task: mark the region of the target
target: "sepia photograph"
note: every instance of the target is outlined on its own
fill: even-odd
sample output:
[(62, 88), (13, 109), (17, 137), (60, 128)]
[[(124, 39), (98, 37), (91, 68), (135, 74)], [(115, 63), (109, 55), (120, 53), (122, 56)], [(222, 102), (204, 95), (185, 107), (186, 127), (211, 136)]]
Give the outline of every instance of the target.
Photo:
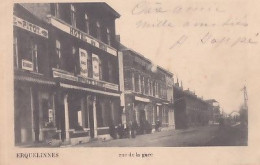
[(260, 0), (101, 0), (36, 0), (1, 1), (0, 17), (1, 87), (0, 104), (1, 108), (0, 123), (1, 128), (0, 141), (0, 165), (83, 165), (126, 164), (145, 165), (171, 164), (179, 165), (260, 165), (260, 134), (258, 130), (260, 126), (260, 104), (259, 99), (260, 85), (260, 17)]
[[(228, 14), (228, 10), (222, 6), (193, 4), (189, 6), (174, 5), (169, 7), (163, 2), (141, 1), (131, 7), (131, 16), (135, 19), (133, 25), (129, 22), (131, 36), (123, 38), (128, 31), (121, 30), (119, 35), (116, 30), (117, 24), (123, 16), (123, 22), (128, 16), (121, 15), (114, 6), (104, 2), (24, 3), (13, 3), (13, 45), (14, 91), (14, 143), (16, 147), (138, 147), (181, 147), (224, 146), (248, 146), (248, 100), (246, 79), (245, 75), (234, 77), (225, 74), (223, 68), (213, 68), (221, 63), (216, 59), (216, 54), (221, 53), (216, 49), (223, 49), (241, 47), (241, 45), (254, 46), (258, 43), (258, 32), (253, 33), (253, 38), (223, 36), (213, 36), (214, 29), (219, 28), (227, 29), (231, 27), (239, 29), (249, 26), (245, 15), (229, 16), (220, 20), (204, 20), (202, 14), (219, 15)], [(204, 54), (191, 56), (192, 52), (186, 54), (180, 50), (186, 44), (193, 44), (198, 46)], [(201, 35), (198, 43), (187, 43), (193, 38), (186, 33), (182, 34), (182, 29), (193, 30)], [(150, 38), (138, 47), (130, 43), (148, 34)], [(224, 68), (233, 75), (234, 61)], [(201, 66), (191, 64), (186, 66), (185, 57), (187, 61), (192, 60)], [(210, 46), (214, 48), (212, 55), (207, 47), (203, 50), (203, 46)], [(162, 38), (172, 39), (173, 43), (162, 41)], [(238, 69), (245, 69), (242, 62)], [(154, 35), (156, 42), (149, 41)], [(188, 16), (188, 20), (179, 20)], [(203, 75), (195, 76), (200, 71)], [(158, 41), (162, 46), (155, 45)], [(121, 22), (119, 28), (123, 28)], [(234, 86), (230, 87), (230, 81)]]

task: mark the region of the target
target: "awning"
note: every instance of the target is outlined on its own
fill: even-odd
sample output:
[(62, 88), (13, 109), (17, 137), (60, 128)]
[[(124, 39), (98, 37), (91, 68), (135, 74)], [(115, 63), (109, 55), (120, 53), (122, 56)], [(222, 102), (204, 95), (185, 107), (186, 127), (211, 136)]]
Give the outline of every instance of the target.
[(40, 84), (51, 85), (56, 85), (55, 81), (47, 80), (39, 78), (25, 76), (19, 75), (20, 76), (16, 75), (15, 74), (14, 79), (20, 81), (24, 81), (34, 83)]
[(135, 100), (143, 102), (150, 102), (150, 99), (137, 96), (135, 96)]
[(83, 87), (73, 85), (62, 83), (60, 83), (60, 87), (66, 88), (69, 89), (75, 89), (85, 91), (96, 93), (110, 96), (115, 96), (120, 97), (120, 94), (116, 93), (109, 92), (97, 90)]

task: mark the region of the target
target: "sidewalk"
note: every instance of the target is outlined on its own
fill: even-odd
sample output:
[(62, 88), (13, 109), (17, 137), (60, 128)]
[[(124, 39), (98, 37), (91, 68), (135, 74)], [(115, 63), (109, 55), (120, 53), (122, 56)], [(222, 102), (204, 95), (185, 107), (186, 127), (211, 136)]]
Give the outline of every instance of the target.
[(138, 147), (147, 146), (147, 144), (151, 144), (155, 143), (158, 144), (162, 140), (171, 138), (171, 136), (179, 135), (181, 136), (185, 136), (185, 134), (191, 134), (200, 130), (205, 129), (211, 127), (217, 127), (215, 126), (202, 126), (200, 127), (194, 127), (183, 130), (167, 130), (159, 132), (155, 132), (151, 134), (137, 135), (136, 138), (116, 139), (105, 141), (101, 141), (99, 140), (73, 146), (74, 147), (127, 147), (125, 146), (132, 147)]

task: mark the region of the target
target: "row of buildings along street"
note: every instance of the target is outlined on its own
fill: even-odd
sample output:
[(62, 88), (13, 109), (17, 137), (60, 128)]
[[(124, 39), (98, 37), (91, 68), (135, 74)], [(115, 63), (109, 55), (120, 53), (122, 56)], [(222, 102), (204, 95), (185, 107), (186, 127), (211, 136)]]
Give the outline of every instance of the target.
[(157, 131), (185, 129), (191, 127), (213, 125), (219, 122), (220, 114), (220, 108), (216, 99), (204, 100), (188, 89), (186, 91), (178, 79), (174, 80), (174, 74), (164, 68), (152, 63), (149, 59), (132, 49), (120, 43), (120, 36), (116, 35), (115, 19), (120, 19), (120, 14), (107, 4), (101, 3), (35, 3), (15, 4), (13, 16), (14, 98), (14, 138), (16, 146), (29, 146), (37, 144), (62, 145), (72, 145), (89, 142), (96, 139), (107, 140), (118, 137), (115, 132), (120, 128), (131, 135), (150, 133)]

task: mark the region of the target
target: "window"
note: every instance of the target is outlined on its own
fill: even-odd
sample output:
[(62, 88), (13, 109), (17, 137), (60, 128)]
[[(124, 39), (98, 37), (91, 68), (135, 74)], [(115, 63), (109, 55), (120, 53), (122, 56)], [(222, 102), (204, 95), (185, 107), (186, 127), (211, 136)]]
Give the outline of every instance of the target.
[(103, 67), (101, 59), (99, 61), (99, 80), (103, 80), (103, 68), (101, 67)]
[(96, 24), (96, 30), (97, 34), (96, 32), (97, 39), (101, 40), (101, 30), (100, 23), (98, 21)]
[(141, 80), (141, 93), (144, 94), (145, 92), (144, 81), (144, 77), (142, 75)]
[(131, 74), (132, 78), (131, 76), (132, 80), (132, 91), (135, 91), (135, 80), (134, 73)]
[(36, 44), (32, 41), (30, 45), (31, 47), (31, 53), (32, 57), (33, 69), (34, 71), (38, 72), (38, 53), (37, 44)]
[(134, 74), (135, 84), (134, 82), (135, 86), (135, 92), (139, 92), (139, 88), (140, 90), (139, 85), (139, 75), (138, 74)]
[(93, 76), (92, 64), (92, 60), (91, 53), (88, 52), (87, 59), (87, 65), (88, 73), (88, 77), (92, 78)]
[(110, 45), (111, 45), (111, 34), (109, 29), (107, 27), (107, 44)]
[(112, 73), (114, 73), (113, 70), (113, 66), (111, 62), (109, 60), (108, 63), (108, 72), (109, 78), (109, 82), (113, 82), (114, 78), (114, 74)]
[(80, 70), (79, 72), (79, 60), (78, 55), (76, 51), (76, 47), (74, 46), (72, 46), (72, 53), (73, 63), (71, 65), (73, 66), (71, 68), (75, 75), (79, 74)]
[(56, 40), (56, 60), (57, 58), (56, 62), (56, 66), (58, 69), (61, 68), (61, 44), (59, 40)]
[(74, 27), (76, 27), (76, 13), (75, 6), (73, 5), (71, 5), (71, 25)]
[(54, 5), (54, 10), (55, 14), (54, 12), (55, 17), (59, 18), (60, 17), (59, 10), (59, 5), (60, 4), (56, 3)]
[(85, 16), (85, 31), (88, 35), (89, 33), (89, 19), (86, 13)]
[(13, 41), (13, 48), (14, 60), (13, 58), (14, 63), (14, 67), (17, 68), (18, 68), (18, 51), (17, 38), (18, 37), (14, 36)]

